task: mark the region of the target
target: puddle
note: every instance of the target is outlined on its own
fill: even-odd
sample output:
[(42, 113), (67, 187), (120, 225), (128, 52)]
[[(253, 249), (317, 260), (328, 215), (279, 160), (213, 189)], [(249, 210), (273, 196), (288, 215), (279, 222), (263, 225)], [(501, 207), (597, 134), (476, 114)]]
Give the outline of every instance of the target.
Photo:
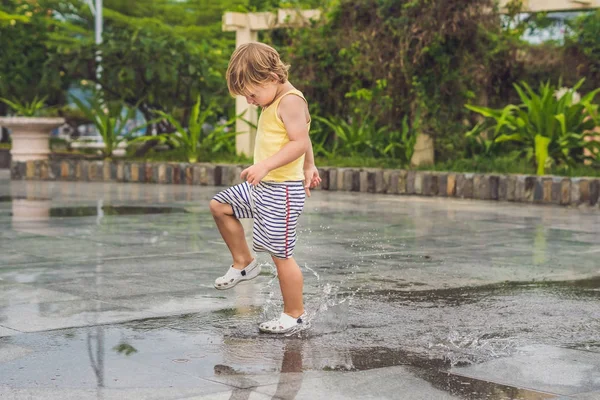
[[(600, 354), (598, 301), (600, 297), (600, 277), (567, 281), (571, 277), (585, 277), (597, 271), (597, 251), (596, 228), (587, 226), (588, 221), (574, 214), (564, 223), (585, 225), (579, 236), (551, 232), (542, 242), (536, 227), (540, 218), (521, 219), (499, 226), (459, 222), (488, 215), (459, 209), (446, 217), (444, 212), (425, 213), (427, 205), (402, 216), (392, 207), (377, 207), (390, 212), (349, 211), (337, 214), (333, 222), (327, 212), (312, 210), (303, 221), (303, 229), (312, 244), (300, 258), (305, 278), (305, 302), (312, 328), (289, 337), (259, 334), (257, 324), (280, 314), (283, 305), (274, 267), (268, 261), (259, 279), (226, 293), (212, 291), (212, 279), (222, 273), (226, 250), (205, 206), (186, 207), (181, 203), (161, 203), (153, 197), (144, 204), (119, 201), (119, 205), (97, 206), (86, 198), (68, 197), (68, 201), (23, 207), (25, 213), (45, 206), (45, 217), (94, 217), (98, 215), (133, 215), (124, 228), (96, 230), (87, 226), (89, 221), (68, 220), (82, 230), (84, 238), (100, 233), (93, 241), (113, 243), (120, 236), (152, 234), (156, 229), (170, 234), (168, 255), (153, 251), (122, 260), (93, 263), (71, 263), (75, 268), (62, 268), (62, 261), (27, 269), (7, 267), (0, 278), (19, 282), (35, 273), (29, 294), (25, 285), (15, 285), (15, 291), (27, 299), (37, 297), (39, 289), (98, 293), (91, 284), (117, 293), (134, 321), (88, 328), (7, 336), (0, 343), (34, 350), (34, 354), (22, 358), (28, 374), (6, 363), (0, 374), (6, 380), (13, 377), (22, 387), (43, 379), (60, 364), (61, 371), (84, 370), (86, 382), (94, 382), (98, 355), (102, 352), (107, 371), (118, 371), (124, 360), (167, 370), (175, 368), (208, 379), (228, 377), (246, 386), (241, 376), (309, 371), (313, 374), (336, 376), (335, 371), (362, 372), (390, 367), (404, 367), (436, 387), (464, 399), (540, 399), (538, 394), (457, 375), (451, 367), (476, 364), (514, 355), (521, 346), (535, 344), (572, 348)], [(58, 324), (96, 323), (67, 302), (6, 308), (0, 319), (21, 324), (23, 307), (42, 325), (55, 318)], [(146, 297), (122, 292), (121, 275), (139, 278), (140, 289), (152, 289)], [(149, 222), (146, 214), (206, 213), (206, 219), (172, 216)], [(34, 239), (35, 253), (55, 255), (51, 240)], [(29, 242), (4, 234), (16, 244), (9, 252), (28, 251)], [(89, 259), (87, 246), (74, 247), (72, 256)], [(102, 309), (103, 321), (121, 321), (121, 316)], [(70, 375), (65, 387), (81, 384), (82, 376)], [(6, 195), (0, 201), (20, 203)], [(153, 384), (150, 374), (140, 384)], [(587, 241), (586, 248), (575, 244), (575, 240)], [(558, 278), (564, 281), (549, 282), (537, 279)], [(482, 285), (503, 279), (520, 280)], [(488, 224), (502, 222), (495, 217)]]
[(442, 369), (451, 367), (449, 360), (439, 359), (433, 359), (425, 358), (416, 354), (399, 349), (395, 349), (383, 347), (370, 347), (366, 348), (351, 349), (350, 354), (353, 366), (352, 370), (361, 371), (403, 365), (412, 366), (422, 368)]
[(246, 315), (250, 314), (253, 315), (260, 315), (262, 308), (253, 306), (250, 306), (242, 308), (228, 308), (216, 310), (211, 313), (218, 319), (223, 318), (227, 318), (236, 316), (241, 314)]
[[(360, 296), (380, 298), (387, 302), (396, 302), (406, 304), (418, 303), (424, 306), (438, 307), (443, 306), (460, 306), (479, 302), (487, 297), (499, 295), (509, 295), (531, 290), (548, 290), (555, 293), (570, 294), (581, 296), (600, 296), (600, 276), (585, 279), (570, 281), (540, 281), (518, 282), (507, 282), (496, 284), (478, 286), (428, 290), (418, 290), (413, 288), (421, 283), (396, 283), (396, 289), (388, 289), (363, 291)], [(414, 290), (402, 290), (412, 288)]]
[(600, 289), (600, 276), (598, 276), (584, 279), (569, 281), (547, 281), (533, 283), (536, 285), (542, 287), (562, 287), (568, 289)]
[[(102, 209), (104, 216), (139, 215), (163, 214), (186, 213), (190, 212), (183, 208), (170, 207), (132, 206), (103, 206)], [(62, 207), (50, 208), (50, 217), (79, 217), (94, 216), (98, 215), (98, 208), (95, 206), (88, 206), (86, 207)]]
[[(401, 366), (433, 387), (463, 399), (472, 400), (544, 399), (552, 396), (533, 391), (462, 376), (449, 371), (450, 364), (448, 360), (436, 358), (431, 359), (416, 353), (397, 348), (378, 346), (362, 347), (358, 344), (344, 345), (291, 338), (271, 338), (267, 340), (264, 334), (251, 339), (235, 339), (222, 337), (206, 323), (202, 332), (181, 331), (165, 325), (164, 320), (159, 329), (149, 331), (137, 322), (86, 328), (78, 328), (16, 336), (6, 341), (11, 345), (38, 349), (34, 354), (22, 356), (19, 365), (35, 378), (41, 379), (49, 368), (59, 373), (72, 367), (73, 359), (80, 370), (79, 375), (66, 374), (59, 386), (68, 387), (83, 376), (88, 382), (105, 381), (104, 371), (117, 369), (123, 360), (129, 359), (156, 368), (164, 368), (177, 363), (181, 371), (187, 371), (210, 379), (217, 378), (240, 389), (249, 398), (259, 384), (256, 380), (257, 375), (284, 373), (279, 379), (287, 380), (281, 385), (290, 391), (292, 378), (299, 386), (304, 379), (302, 372), (320, 371), (323, 378), (330, 372), (354, 372)], [(0, 364), (0, 371), (15, 382), (23, 384), (28, 381), (21, 372), (7, 366), (4, 370)], [(38, 347), (49, 340), (52, 344), (52, 351), (44, 351)], [(45, 368), (33, 367), (39, 365), (40, 359)], [(347, 375), (348, 382), (352, 381), (352, 375)], [(295, 398), (282, 396), (277, 398)], [(178, 318), (168, 317), (174, 321)]]
[[(430, 359), (417, 354), (398, 349), (382, 347), (373, 347), (350, 350), (350, 354), (352, 362), (352, 371), (361, 371), (398, 366), (405, 366), (417, 376), (428, 382), (434, 387), (464, 399), (470, 400), (491, 399), (523, 399), (539, 399), (552, 398), (552, 396), (533, 391), (466, 377), (454, 374), (447, 371), (451, 364), (448, 359)], [(325, 368), (324, 370), (338, 371), (347, 369), (341, 368)]]
[(587, 342), (579, 343), (575, 345), (567, 346), (565, 347), (571, 349), (578, 350), (582, 350), (600, 353), (600, 341), (589, 341)]
[(505, 385), (497, 383), (470, 378), (434, 369), (419, 369), (413, 368), (411, 372), (430, 383), (433, 387), (447, 392), (452, 395), (459, 397), (466, 400), (479, 400), (483, 399), (496, 400), (539, 400), (556, 398), (556, 396), (551, 394)]
[[(480, 301), (485, 297), (491, 295), (509, 291), (511, 287), (497, 286), (483, 286), (481, 287), (468, 287), (447, 289), (425, 290), (415, 290), (389, 289), (366, 291), (361, 293), (361, 297), (373, 297), (381, 299), (386, 302), (390, 302), (404, 304), (413, 304), (417, 303), (421, 306), (426, 307), (446, 307), (459, 306), (476, 303)], [(396, 285), (398, 287), (404, 287), (409, 288), (413, 285), (407, 284), (406, 286)]]

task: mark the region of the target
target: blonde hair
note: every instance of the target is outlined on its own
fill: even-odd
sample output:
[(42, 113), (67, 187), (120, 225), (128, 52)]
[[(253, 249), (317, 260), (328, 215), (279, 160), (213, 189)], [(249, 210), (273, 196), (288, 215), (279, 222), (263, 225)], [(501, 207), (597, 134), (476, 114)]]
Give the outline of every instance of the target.
[(275, 79), (276, 75), (278, 83), (285, 83), (288, 78), (288, 73), (289, 65), (284, 64), (281, 60), (278, 52), (272, 47), (262, 43), (255, 42), (251, 42), (238, 47), (231, 56), (226, 75), (229, 92), (234, 96), (239, 95), (249, 95), (248, 86), (259, 86)]

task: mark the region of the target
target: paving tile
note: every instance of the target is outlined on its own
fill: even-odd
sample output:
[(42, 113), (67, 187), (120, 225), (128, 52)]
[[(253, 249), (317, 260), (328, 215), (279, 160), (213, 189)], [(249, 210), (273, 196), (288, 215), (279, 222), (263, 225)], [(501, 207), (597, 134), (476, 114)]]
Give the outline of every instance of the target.
[(536, 390), (563, 395), (571, 395), (600, 390), (600, 376), (598, 372), (600, 364), (600, 353), (568, 349), (550, 346), (535, 345), (520, 348), (517, 355), (463, 368), (455, 368), (451, 372), (478, 379), (520, 387), (526, 387)]

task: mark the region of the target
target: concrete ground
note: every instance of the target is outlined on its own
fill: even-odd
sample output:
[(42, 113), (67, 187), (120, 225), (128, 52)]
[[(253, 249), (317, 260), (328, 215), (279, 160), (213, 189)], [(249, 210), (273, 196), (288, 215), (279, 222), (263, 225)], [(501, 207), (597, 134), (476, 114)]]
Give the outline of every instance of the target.
[(495, 203), (315, 191), (301, 220), (299, 246), (295, 255), (305, 273), (305, 292), (312, 328), (285, 338), (258, 333), (257, 324), (280, 313), (282, 297), (268, 256), (259, 255), (264, 270), (260, 277), (226, 292), (216, 291), (211, 282), (225, 271), (230, 260), (206, 205), (218, 188), (126, 184), (9, 182), (7, 172), (0, 172), (0, 399), (532, 399), (600, 399), (600, 213), (596, 211)]

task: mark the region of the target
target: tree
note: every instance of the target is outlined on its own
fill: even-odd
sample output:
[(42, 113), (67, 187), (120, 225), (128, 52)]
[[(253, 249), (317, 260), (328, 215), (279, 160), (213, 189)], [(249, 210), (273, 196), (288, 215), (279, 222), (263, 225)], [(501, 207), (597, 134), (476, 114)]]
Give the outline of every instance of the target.
[[(227, 90), (224, 77), (229, 57), (235, 46), (234, 34), (221, 32), (221, 19), (224, 11), (245, 11), (258, 8), (266, 9), (280, 4), (272, 0), (144, 0), (104, 0), (104, 25), (103, 44), (97, 48), (94, 38), (94, 18), (85, 0), (29, 0), (21, 5), (21, 0), (0, 0), (3, 12), (0, 16), (1, 29), (19, 37), (9, 39), (15, 44), (5, 50), (3, 33), (1, 44), (3, 71), (15, 75), (22, 75), (22, 79), (6, 79), (16, 82), (10, 90), (15, 94), (29, 93), (43, 81), (56, 86), (48, 98), (53, 104), (64, 102), (66, 90), (69, 84), (86, 87), (99, 85), (107, 100), (124, 100), (130, 105), (138, 104), (147, 121), (153, 119), (156, 110), (175, 114), (182, 121), (187, 121), (194, 102), (199, 95), (209, 103), (218, 104), (217, 114), (232, 116), (234, 103)], [(18, 23), (17, 29), (10, 25), (11, 14), (19, 14), (19, 18), (30, 18), (35, 24)], [(101, 51), (103, 72), (100, 78), (96, 77), (96, 51)], [(40, 16), (27, 17), (23, 4), (29, 4), (39, 11)], [(166, 121), (157, 126), (159, 133), (173, 131), (173, 126)], [(12, 63), (20, 59), (28, 67), (19, 71)], [(24, 52), (24, 48), (36, 50)]]
[[(165, 111), (180, 115), (182, 120), (188, 120), (189, 113), (198, 95), (219, 105), (221, 114), (228, 113), (234, 103), (227, 91), (224, 78), (229, 54), (234, 48), (234, 37), (230, 34), (224, 35), (221, 31), (221, 15), (225, 9), (240, 7), (245, 2), (238, 0), (215, 2), (204, 0), (174, 1), (170, 0), (133, 0), (126, 2), (114, 0), (106, 0), (104, 12), (105, 19), (103, 43), (98, 49), (93, 40), (93, 18), (86, 4), (80, 1), (65, 2), (56, 0), (53, 8), (61, 18), (71, 24), (63, 30), (71, 35), (66, 41), (64, 34), (50, 39), (49, 46), (55, 49), (53, 63), (57, 69), (65, 69), (69, 75), (86, 85), (100, 85), (107, 99), (123, 99), (130, 105), (137, 104), (147, 120), (151, 120), (156, 111)], [(102, 76), (97, 80), (95, 57), (97, 49), (102, 53)], [(157, 125), (159, 133), (173, 131), (173, 126), (166, 121)]]
[(59, 104), (65, 100), (65, 89), (69, 83), (64, 73), (47, 65), (50, 59), (45, 43), (53, 32), (55, 23), (50, 10), (45, 9), (41, 3), (36, 1), (24, 2), (13, 0), (3, 0), (0, 9), (1, 16), (0, 23), (0, 94), (4, 97), (31, 100), (35, 97), (47, 97), (50, 105)]
[(503, 51), (499, 44), (502, 32), (498, 13), (494, 11), (494, 0), (480, 0), (469, 2), (454, 0), (448, 2), (396, 0), (339, 0), (332, 5), (313, 29), (291, 30), (283, 40), (286, 45), (285, 58), (292, 66), (291, 77), (321, 109), (322, 114), (361, 118), (369, 112), (381, 126), (390, 126), (392, 130), (402, 130), (403, 117), (408, 114), (411, 127), (418, 126), (420, 131), (436, 138), (437, 155), (443, 158), (454, 153), (464, 139), (463, 121), (467, 115), (462, 105), (470, 98), (489, 89), (496, 57), (502, 59)]
[(572, 24), (573, 35), (567, 39), (567, 52), (566, 56), (575, 61), (573, 67), (589, 79), (584, 89), (590, 89), (600, 86), (600, 43), (598, 39), (600, 36), (600, 9), (594, 12), (586, 13), (576, 19)]
[[(59, 70), (48, 66), (50, 56), (44, 43), (52, 33), (54, 26), (52, 14), (37, 1), (23, 2), (12, 0), (1, 0), (0, 5), (0, 96), (6, 98), (22, 101), (31, 101), (36, 97), (41, 98), (46, 97), (48, 105), (58, 105), (64, 103), (67, 88), (69, 83), (68, 78)], [(9, 110), (3, 102), (0, 106), (0, 115), (5, 115)], [(8, 141), (8, 136), (3, 132), (2, 141)]]

